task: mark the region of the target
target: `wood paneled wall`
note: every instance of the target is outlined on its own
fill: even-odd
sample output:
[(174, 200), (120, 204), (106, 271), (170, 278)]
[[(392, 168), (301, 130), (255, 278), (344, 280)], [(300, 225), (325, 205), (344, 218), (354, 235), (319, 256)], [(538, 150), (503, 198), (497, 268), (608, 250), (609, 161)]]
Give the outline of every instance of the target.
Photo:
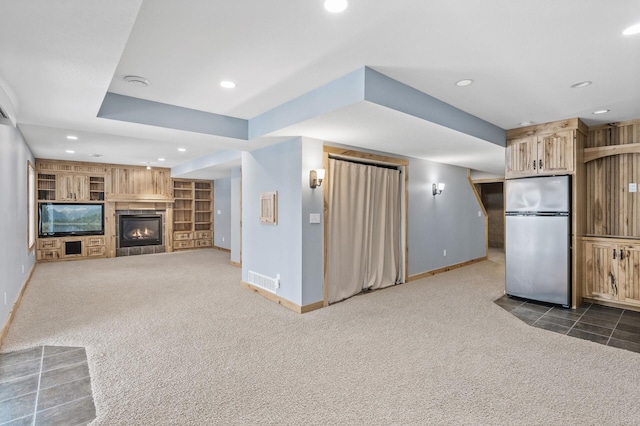
[[(602, 236), (633, 237), (640, 237), (640, 193), (629, 192), (629, 184), (634, 183), (640, 186), (640, 153), (626, 153), (615, 155), (609, 155), (590, 161), (586, 164), (588, 209), (586, 217), (587, 221), (587, 234)], [(591, 128), (587, 142), (587, 148), (596, 148), (640, 143), (640, 119), (632, 122), (628, 122)]]

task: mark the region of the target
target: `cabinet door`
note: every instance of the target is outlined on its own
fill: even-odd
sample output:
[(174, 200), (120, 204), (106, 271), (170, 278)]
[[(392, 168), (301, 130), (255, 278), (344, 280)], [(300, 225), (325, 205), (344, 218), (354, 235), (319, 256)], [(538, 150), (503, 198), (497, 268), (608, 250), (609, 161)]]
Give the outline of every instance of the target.
[(505, 175), (507, 178), (527, 176), (536, 174), (537, 170), (537, 158), (536, 137), (527, 137), (507, 141), (506, 156), (505, 160), (506, 164)]
[[(611, 300), (617, 300), (620, 283), (617, 275), (618, 263), (618, 255), (617, 244), (613, 244), (602, 242), (585, 242), (585, 277), (585, 290), (584, 295), (591, 298)], [(614, 252), (616, 253), (614, 259)]]
[(89, 192), (88, 187), (88, 177), (80, 175), (59, 175), (57, 179), (57, 199), (63, 201), (87, 201)]
[(57, 199), (63, 201), (68, 201), (73, 200), (74, 176), (72, 175), (58, 175), (56, 184), (57, 194)]
[(636, 305), (640, 305), (640, 245), (621, 245), (618, 255), (618, 259), (619, 265), (618, 274), (620, 278), (619, 291), (619, 301)]
[(537, 149), (538, 165), (538, 174), (554, 174), (574, 171), (574, 130), (569, 131), (557, 132), (550, 135), (539, 137)]

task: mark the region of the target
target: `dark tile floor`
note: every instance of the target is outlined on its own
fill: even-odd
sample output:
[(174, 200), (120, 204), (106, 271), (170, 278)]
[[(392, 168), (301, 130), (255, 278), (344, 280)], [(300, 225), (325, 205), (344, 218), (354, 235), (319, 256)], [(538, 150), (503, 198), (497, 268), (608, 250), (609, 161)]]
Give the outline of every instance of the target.
[(584, 302), (578, 309), (568, 309), (553, 305), (511, 297), (505, 295), (494, 302), (529, 325), (606, 345), (640, 353), (640, 312), (609, 307)]
[(96, 417), (85, 348), (78, 347), (42, 346), (25, 350), (0, 354), (0, 425), (86, 425)]

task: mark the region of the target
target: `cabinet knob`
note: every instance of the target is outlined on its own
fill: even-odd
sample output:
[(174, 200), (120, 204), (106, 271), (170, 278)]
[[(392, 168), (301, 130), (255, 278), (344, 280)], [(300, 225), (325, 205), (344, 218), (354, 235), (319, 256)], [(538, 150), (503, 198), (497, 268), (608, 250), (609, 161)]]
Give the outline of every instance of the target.
[(536, 160), (533, 160), (533, 169), (536, 170)]
[(543, 168), (543, 164), (541, 158), (539, 161), (539, 169), (541, 170)]

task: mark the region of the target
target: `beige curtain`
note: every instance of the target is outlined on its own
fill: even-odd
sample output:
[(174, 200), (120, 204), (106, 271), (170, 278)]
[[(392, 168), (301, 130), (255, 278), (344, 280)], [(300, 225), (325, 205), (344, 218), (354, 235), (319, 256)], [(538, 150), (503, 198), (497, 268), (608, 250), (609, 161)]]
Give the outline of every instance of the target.
[(400, 172), (396, 169), (391, 169), (333, 159), (329, 159), (328, 237), (327, 275), (329, 299), (330, 304), (352, 296), (366, 289), (377, 289), (393, 285), (403, 280), (404, 272), (402, 267), (404, 260), (401, 233), (401, 219)]

